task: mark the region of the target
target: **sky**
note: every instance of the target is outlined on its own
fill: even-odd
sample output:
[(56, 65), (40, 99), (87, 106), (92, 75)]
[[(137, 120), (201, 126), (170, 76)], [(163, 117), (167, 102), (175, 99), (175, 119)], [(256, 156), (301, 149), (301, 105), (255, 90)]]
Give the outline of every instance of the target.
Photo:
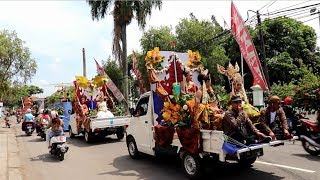
[[(32, 57), (37, 60), (38, 68), (37, 73), (29, 83), (40, 87), (44, 89), (44, 96), (49, 95), (56, 91), (61, 83), (71, 83), (74, 79), (76, 75), (82, 75), (82, 48), (86, 49), (87, 73), (87, 77), (90, 79), (96, 75), (96, 69), (93, 57), (101, 64), (101, 60), (106, 60), (111, 55), (112, 45), (112, 39), (113, 21), (111, 15), (106, 16), (106, 18), (97, 22), (92, 20), (89, 7), (86, 1), (0, 1), (0, 29), (15, 30), (20, 38), (25, 42), (25, 46), (30, 49)], [(174, 1), (164, 0), (161, 10), (154, 10), (151, 17), (147, 18), (147, 25), (144, 31), (147, 31), (151, 27), (158, 27), (162, 25), (170, 26), (174, 28), (182, 18), (187, 18), (191, 12), (199, 19), (205, 19), (210, 20), (211, 15), (215, 15), (218, 22), (223, 26), (224, 19), (230, 27), (231, 0), (219, 1)], [(247, 10), (260, 10), (262, 14), (290, 6), (293, 8), (316, 3), (318, 1), (286, 1), (282, 0), (274, 1), (253, 1), (233, 0), (243, 19), (247, 19)], [(141, 49), (139, 40), (144, 32), (138, 26), (135, 20), (127, 28), (127, 35), (128, 55), (133, 51), (140, 51)], [(318, 37), (320, 36), (319, 19), (315, 19), (304, 23), (315, 29)], [(306, 17), (298, 20), (304, 21), (316, 17), (316, 15), (311, 17)], [(320, 37), (317, 40), (318, 47), (320, 44)], [(254, 13), (250, 12), (249, 17), (254, 16)], [(295, 6), (298, 2), (303, 4)], [(263, 15), (262, 20), (267, 17)]]

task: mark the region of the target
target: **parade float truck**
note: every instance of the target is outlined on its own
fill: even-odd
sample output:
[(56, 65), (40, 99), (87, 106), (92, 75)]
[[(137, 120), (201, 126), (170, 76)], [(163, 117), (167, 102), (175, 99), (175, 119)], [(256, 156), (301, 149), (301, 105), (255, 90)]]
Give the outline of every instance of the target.
[[(268, 146), (275, 146), (284, 143), (280, 141), (275, 141), (263, 144), (246, 145), (226, 136), (222, 130), (215, 130), (216, 128), (205, 127), (203, 120), (208, 119), (209, 113), (206, 119), (207, 108), (206, 104), (200, 104), (198, 109), (192, 110), (192, 98), (184, 98), (188, 96), (177, 96), (182, 87), (184, 63), (185, 61), (189, 66), (197, 62), (190, 62), (190, 59), (195, 61), (192, 56), (193, 52), (185, 53), (175, 53), (163, 51), (159, 52), (157, 48), (147, 54), (146, 60), (152, 60), (160, 62), (163, 64), (161, 68), (156, 69), (155, 63), (150, 66), (147, 61), (147, 67), (149, 75), (149, 80), (151, 84), (151, 91), (141, 95), (131, 118), (129, 126), (126, 131), (126, 142), (129, 154), (131, 158), (136, 159), (142, 153), (154, 156), (173, 155), (181, 158), (183, 168), (187, 176), (191, 179), (199, 179), (204, 173), (204, 169), (219, 162), (233, 161), (247, 167), (254, 163), (258, 156), (263, 156), (263, 147)], [(197, 82), (198, 71), (191, 66), (192, 78), (193, 82), (200, 88), (201, 87)], [(212, 125), (211, 122), (223, 119), (217, 113), (208, 123)], [(161, 62), (157, 56), (164, 58)], [(198, 122), (194, 122), (195, 118)]]
[(104, 139), (106, 136), (115, 134), (119, 140), (124, 138), (125, 130), (129, 124), (130, 116), (114, 116), (112, 113), (113, 103), (107, 91), (106, 83), (107, 79), (102, 76), (96, 76), (91, 82), (85, 77), (80, 76), (76, 76), (76, 81), (74, 81), (75, 89), (76, 93), (75, 97), (72, 101), (72, 107), (73, 111), (70, 116), (69, 130), (69, 134), (72, 139), (76, 135), (83, 134), (87, 143), (92, 143), (96, 138)]

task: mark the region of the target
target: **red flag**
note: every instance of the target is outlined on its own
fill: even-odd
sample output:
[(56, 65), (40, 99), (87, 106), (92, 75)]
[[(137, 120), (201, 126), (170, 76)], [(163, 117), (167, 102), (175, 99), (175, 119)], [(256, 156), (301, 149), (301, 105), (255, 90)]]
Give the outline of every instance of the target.
[(124, 96), (123, 95), (113, 82), (110, 78), (106, 73), (103, 68), (103, 66), (102, 68), (96, 60), (95, 59), (98, 74), (101, 75), (103, 75), (107, 77), (108, 79), (107, 83), (106, 84), (106, 85), (110, 90), (119, 102), (122, 102), (120, 101), (124, 100)]
[(141, 95), (142, 94), (146, 92), (146, 90), (142, 82), (141, 81), (141, 74), (138, 69), (137, 66), (138, 63), (136, 55), (134, 51), (133, 52), (133, 57), (132, 55), (133, 61), (133, 71), (137, 78), (138, 83)]
[(238, 12), (233, 2), (231, 2), (231, 31), (233, 34), (236, 40), (239, 45), (241, 53), (246, 61), (253, 75), (254, 79), (254, 83), (258, 84), (264, 90), (268, 90), (268, 88), (262, 69), (261, 64), (254, 45), (251, 37), (247, 29), (241, 16)]

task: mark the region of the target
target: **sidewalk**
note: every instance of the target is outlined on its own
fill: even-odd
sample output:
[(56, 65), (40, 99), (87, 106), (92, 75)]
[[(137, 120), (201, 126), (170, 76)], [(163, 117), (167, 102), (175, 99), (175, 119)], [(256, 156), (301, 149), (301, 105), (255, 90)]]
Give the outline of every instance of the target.
[[(16, 136), (14, 127), (8, 128), (4, 128), (4, 124), (3, 119), (0, 119), (0, 172), (0, 179), (3, 180), (22, 180), (21, 166), (19, 156), (19, 150)], [(17, 125), (13, 123), (12, 126), (16, 126)]]

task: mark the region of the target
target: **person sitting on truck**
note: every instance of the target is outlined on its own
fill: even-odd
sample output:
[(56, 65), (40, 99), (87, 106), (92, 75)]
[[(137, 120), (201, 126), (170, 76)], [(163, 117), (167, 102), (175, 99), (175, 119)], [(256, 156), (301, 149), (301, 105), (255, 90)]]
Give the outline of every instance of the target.
[(288, 129), (287, 121), (285, 113), (281, 107), (280, 106), (280, 102), (281, 104), (280, 98), (277, 96), (271, 96), (269, 100), (269, 102), (268, 107), (261, 110), (260, 113), (259, 123), (260, 124), (256, 125), (260, 131), (266, 134), (271, 136), (273, 140), (277, 139), (275, 134), (277, 130), (277, 129), (281, 131), (284, 136), (284, 137), (289, 138), (290, 136)]
[(50, 116), (51, 114), (51, 120), (49, 121), (49, 125), (47, 127), (46, 140), (48, 143), (48, 148), (52, 148), (50, 146), (50, 141), (51, 137), (56, 136), (64, 135), (63, 134), (63, 129), (64, 125), (63, 121), (59, 118), (58, 113), (55, 111), (51, 111)]
[(226, 111), (224, 117), (222, 124), (224, 133), (225, 134), (230, 137), (242, 143), (247, 145), (251, 144), (258, 143), (257, 138), (257, 137), (263, 140), (259, 143), (263, 143), (271, 141), (271, 138), (262, 133), (256, 128), (243, 110), (242, 104), (242, 100), (240, 96), (232, 96), (230, 100), (230, 103), (232, 107), (231, 109)]
[(197, 90), (197, 88), (192, 80), (192, 73), (190, 69), (185, 67), (184, 71), (183, 72), (184, 78), (183, 76), (183, 81), (181, 83), (181, 94), (185, 95), (188, 94), (195, 94), (195, 93)]
[(108, 110), (106, 102), (101, 102), (100, 104), (99, 102), (98, 109), (99, 110), (97, 114), (97, 118), (110, 118), (115, 116)]

